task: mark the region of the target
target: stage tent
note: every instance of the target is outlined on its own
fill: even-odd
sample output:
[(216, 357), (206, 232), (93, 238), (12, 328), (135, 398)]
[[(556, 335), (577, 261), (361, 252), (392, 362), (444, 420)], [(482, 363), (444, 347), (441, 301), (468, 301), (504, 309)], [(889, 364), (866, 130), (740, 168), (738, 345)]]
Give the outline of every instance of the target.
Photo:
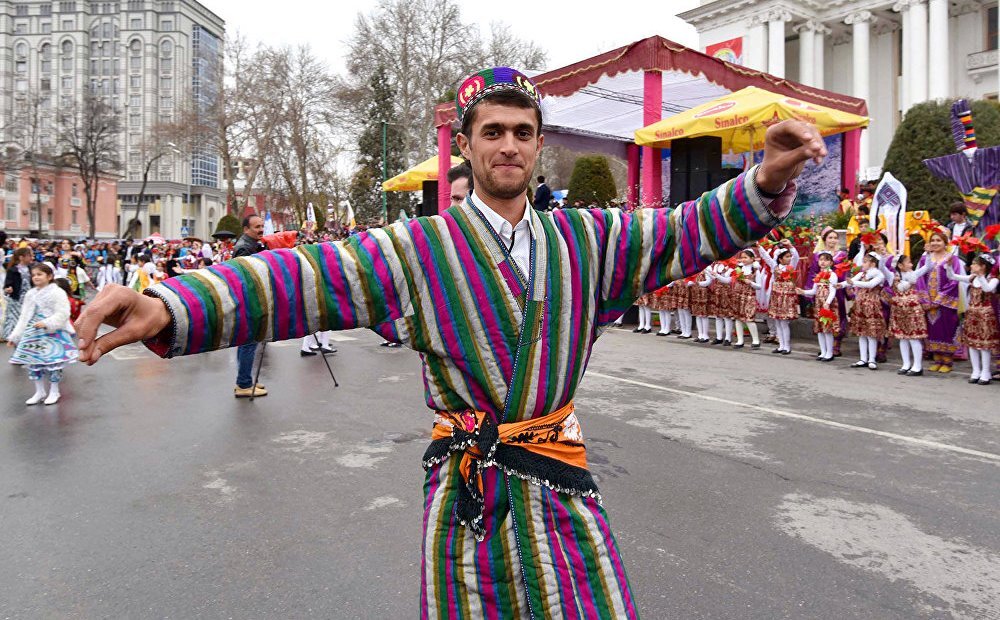
[[(867, 116), (867, 105), (864, 100), (811, 87), (709, 56), (658, 36), (653, 36), (558, 69), (531, 75), (543, 98), (543, 130), (547, 145), (561, 145), (576, 150), (598, 152), (622, 158), (628, 163), (628, 204), (660, 205), (662, 201), (661, 160), (659, 149), (634, 144), (635, 131), (675, 114), (750, 86), (857, 115)], [(452, 132), (458, 125), (454, 102), (435, 106), (435, 123), (438, 133), (439, 179), (445, 176), (451, 150)], [(842, 178), (845, 187), (856, 187), (859, 162), (860, 128), (845, 133)], [(438, 187), (439, 210), (449, 205), (449, 187), (442, 182)]]

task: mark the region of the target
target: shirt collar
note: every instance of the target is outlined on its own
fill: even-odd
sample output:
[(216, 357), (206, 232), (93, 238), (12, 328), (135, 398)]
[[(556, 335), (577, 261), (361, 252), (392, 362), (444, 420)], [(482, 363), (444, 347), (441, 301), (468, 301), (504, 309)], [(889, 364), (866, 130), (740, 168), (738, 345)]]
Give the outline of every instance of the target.
[(473, 204), (481, 210), (494, 230), (499, 234), (509, 237), (512, 231), (523, 222), (527, 222), (527, 225), (533, 236), (535, 232), (532, 222), (531, 215), (531, 208), (526, 199), (524, 212), (520, 221), (515, 226), (511, 226), (510, 222), (491, 208), (477, 196), (474, 190), (469, 196)]

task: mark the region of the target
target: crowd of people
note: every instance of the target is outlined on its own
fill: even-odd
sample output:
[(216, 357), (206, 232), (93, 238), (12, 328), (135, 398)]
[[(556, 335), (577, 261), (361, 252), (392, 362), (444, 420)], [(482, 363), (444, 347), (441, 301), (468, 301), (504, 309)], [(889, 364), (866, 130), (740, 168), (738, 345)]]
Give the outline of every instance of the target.
[[(972, 369), (967, 381), (984, 386), (1000, 376), (1000, 296), (996, 255), (980, 247), (963, 255), (949, 230), (941, 226), (929, 233), (924, 252), (916, 263), (906, 254), (888, 252), (886, 235), (876, 230), (859, 235), (859, 249), (853, 257), (843, 249), (838, 231), (828, 228), (822, 231), (810, 257), (802, 257), (790, 240), (766, 241), (726, 261), (714, 263), (699, 274), (673, 283), (639, 299), (638, 333), (651, 334), (654, 311), (659, 317), (658, 336), (678, 334), (678, 338), (742, 350), (749, 331), (751, 349), (759, 349), (764, 341), (774, 343), (773, 354), (788, 355), (792, 349), (790, 322), (801, 317), (811, 318), (819, 349), (818, 362), (831, 362), (840, 355), (845, 338), (858, 338), (859, 358), (850, 367), (877, 370), (893, 340), (898, 344), (902, 363), (896, 373), (910, 377), (922, 376), (925, 370), (947, 374), (953, 371), (957, 359), (967, 359)], [(758, 317), (766, 321), (767, 333), (762, 339), (757, 326)]]

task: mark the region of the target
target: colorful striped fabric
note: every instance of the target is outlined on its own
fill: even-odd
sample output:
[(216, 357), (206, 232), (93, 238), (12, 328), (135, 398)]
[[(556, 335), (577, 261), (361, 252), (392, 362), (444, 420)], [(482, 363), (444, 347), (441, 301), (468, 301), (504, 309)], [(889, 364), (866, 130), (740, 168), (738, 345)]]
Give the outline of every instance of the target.
[[(533, 290), (479, 212), (467, 204), (428, 218), (419, 218), (358, 235), (341, 242), (265, 252), (168, 280), (146, 291), (164, 300), (175, 320), (172, 342), (152, 349), (167, 356), (190, 354), (261, 340), (285, 340), (321, 330), (368, 327), (395, 335), (422, 356), (427, 406), (432, 410), (476, 410), (486, 412), (498, 423), (540, 417), (569, 404), (584, 373), (594, 341), (640, 295), (697, 272), (766, 235), (792, 207), (794, 182), (769, 206), (758, 195), (751, 171), (676, 209), (648, 209), (637, 211), (565, 209), (548, 213), (530, 212), (536, 236)], [(486, 538), (481, 544), (453, 518), (460, 458), (449, 458), (427, 470), (425, 490), (421, 615), (426, 618), (636, 617), (637, 611), (606, 514), (595, 499), (563, 494), (489, 469), (484, 472)], [(517, 347), (522, 317), (527, 332)], [(511, 401), (506, 419), (501, 420), (508, 395)]]

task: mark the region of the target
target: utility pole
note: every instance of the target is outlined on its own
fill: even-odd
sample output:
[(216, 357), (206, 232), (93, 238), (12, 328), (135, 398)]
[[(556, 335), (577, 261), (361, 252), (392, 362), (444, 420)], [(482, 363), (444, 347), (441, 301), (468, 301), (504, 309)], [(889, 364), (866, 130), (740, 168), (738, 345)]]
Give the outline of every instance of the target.
[[(384, 120), (382, 122), (382, 183), (384, 184), (387, 180), (387, 133), (388, 121)], [(382, 211), (383, 213), (382, 224), (388, 224), (387, 211), (387, 193), (383, 186), (382, 193)]]

